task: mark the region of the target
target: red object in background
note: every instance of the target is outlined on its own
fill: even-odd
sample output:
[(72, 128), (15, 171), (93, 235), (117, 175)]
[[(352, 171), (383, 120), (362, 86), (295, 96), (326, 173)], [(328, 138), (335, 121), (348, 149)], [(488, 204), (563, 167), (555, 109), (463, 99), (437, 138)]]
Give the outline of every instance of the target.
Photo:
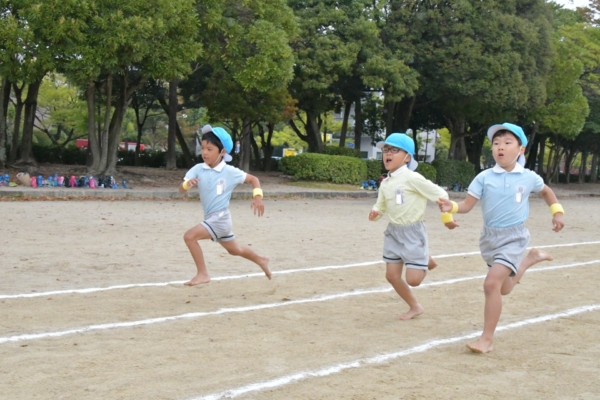
[[(88, 139), (76, 139), (76, 147), (81, 149), (83, 148), (87, 148), (89, 143)], [(132, 150), (135, 151), (136, 143), (134, 142), (127, 142), (127, 144), (128, 150)], [(119, 147), (122, 150), (126, 149), (125, 148), (125, 142), (120, 142)], [(145, 146), (144, 144), (140, 144), (140, 151), (144, 151), (145, 150)]]

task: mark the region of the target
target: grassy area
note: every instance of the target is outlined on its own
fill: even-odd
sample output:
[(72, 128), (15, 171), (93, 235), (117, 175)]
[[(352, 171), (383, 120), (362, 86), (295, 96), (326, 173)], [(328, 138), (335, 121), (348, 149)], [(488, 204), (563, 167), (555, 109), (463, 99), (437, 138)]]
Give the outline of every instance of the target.
[(289, 185), (298, 187), (320, 189), (334, 191), (353, 191), (361, 189), (359, 185), (341, 184), (337, 184), (329, 182), (309, 181), (299, 181), (295, 182), (286, 183)]

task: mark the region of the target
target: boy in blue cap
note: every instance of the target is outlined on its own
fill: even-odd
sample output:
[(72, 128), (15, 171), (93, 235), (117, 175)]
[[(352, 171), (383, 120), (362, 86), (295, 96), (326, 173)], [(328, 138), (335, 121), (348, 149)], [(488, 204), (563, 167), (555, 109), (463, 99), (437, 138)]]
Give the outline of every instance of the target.
[[(441, 197), (448, 198), (448, 194), (441, 188), (414, 171), (418, 164), (414, 157), (414, 140), (405, 134), (393, 133), (383, 142), (378, 142), (377, 147), (382, 149), (384, 165), (389, 175), (382, 181), (379, 189), (377, 202), (369, 214), (369, 220), (376, 221), (386, 212), (390, 220), (384, 235), (383, 260), (386, 264), (386, 278), (398, 294), (410, 307), (408, 311), (400, 316), (400, 320), (409, 320), (423, 313), (424, 309), (413, 294), (409, 286), (419, 286), (429, 271), (438, 265), (429, 255), (427, 233), (423, 221), (427, 200), (435, 201)], [(405, 281), (401, 278), (404, 265), (406, 268)], [(453, 229), (453, 221), (446, 226)]]
[[(470, 185), (466, 199), (458, 204), (442, 198), (438, 201), (441, 212), (466, 213), (470, 211), (479, 199), (481, 200), (484, 223), (480, 239), (480, 249), (482, 257), (489, 267), (484, 283), (485, 300), (483, 333), (479, 340), (466, 346), (475, 353), (486, 353), (493, 350), (493, 337), (502, 309), (502, 295), (509, 294), (528, 268), (539, 262), (553, 259), (551, 256), (534, 248), (523, 259), (523, 255), (530, 240), (530, 234), (523, 224), (529, 215), (529, 194), (538, 192), (551, 209), (553, 229), (556, 233), (564, 227), (563, 215), (564, 211), (554, 193), (535, 172), (524, 169), (525, 160), (524, 155), (527, 139), (521, 127), (510, 123), (492, 125), (486, 133), (492, 145), (492, 151), (496, 164), (493, 168), (481, 172)], [(450, 214), (448, 220), (454, 219)]]
[(221, 244), (230, 254), (243, 257), (257, 264), (264, 272), (267, 278), (271, 279), (271, 273), (268, 267), (269, 260), (268, 256), (260, 256), (248, 247), (239, 245), (235, 239), (232, 229), (231, 215), (228, 209), (232, 191), (240, 183), (251, 183), (253, 187), (253, 200), (251, 206), (255, 215), (262, 216), (264, 212), (263, 195), (258, 178), (225, 163), (232, 160), (230, 153), (233, 147), (233, 143), (230, 136), (223, 128), (207, 125), (202, 128), (202, 157), (204, 162), (193, 167), (186, 174), (183, 182), (178, 189), (181, 195), (198, 184), (200, 199), (204, 209), (204, 220), (199, 224), (188, 230), (184, 235), (184, 240), (196, 264), (197, 274), (189, 281), (183, 284), (189, 286), (210, 282), (210, 278), (207, 271), (202, 250), (198, 243), (199, 240), (210, 239)]

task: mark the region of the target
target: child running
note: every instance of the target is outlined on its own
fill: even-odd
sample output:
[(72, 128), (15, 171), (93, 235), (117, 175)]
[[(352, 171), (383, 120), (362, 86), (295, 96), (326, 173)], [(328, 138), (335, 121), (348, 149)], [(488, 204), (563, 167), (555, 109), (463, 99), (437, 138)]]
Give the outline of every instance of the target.
[[(485, 304), (483, 333), (477, 341), (466, 346), (475, 353), (486, 353), (493, 350), (493, 337), (502, 309), (502, 295), (509, 294), (528, 268), (539, 262), (553, 259), (551, 256), (534, 248), (523, 259), (523, 255), (530, 240), (530, 235), (524, 224), (529, 215), (529, 205), (528, 201), (530, 193), (538, 192), (549, 206), (552, 215), (553, 231), (558, 232), (564, 227), (563, 215), (564, 211), (553, 192), (535, 172), (524, 169), (525, 159), (523, 154), (528, 141), (521, 127), (510, 123), (491, 126), (486, 133), (492, 145), (492, 152), (496, 165), (492, 168), (481, 172), (470, 185), (466, 199), (458, 204), (442, 197), (438, 201), (441, 212), (466, 213), (470, 211), (479, 199), (481, 201), (484, 224), (480, 239), (480, 249), (482, 257), (489, 267), (484, 283)], [(453, 219), (451, 215), (444, 215), (449, 220)]]
[[(448, 194), (441, 188), (414, 171), (418, 164), (414, 159), (414, 142), (408, 135), (393, 132), (384, 142), (378, 142), (377, 147), (382, 149), (384, 166), (388, 172), (388, 177), (382, 181), (379, 189), (377, 202), (369, 214), (369, 221), (378, 220), (386, 212), (390, 221), (384, 233), (383, 259), (386, 264), (386, 278), (398, 294), (410, 307), (408, 311), (400, 316), (400, 320), (409, 320), (423, 313), (424, 309), (413, 294), (409, 286), (419, 286), (425, 277), (428, 270), (435, 268), (438, 264), (429, 256), (427, 232), (423, 220), (428, 199), (435, 202), (439, 197), (448, 198)], [(405, 282), (402, 278), (403, 265), (406, 265)], [(447, 225), (451, 230), (455, 224), (451, 221)]]
[(204, 220), (199, 224), (188, 230), (184, 235), (184, 240), (196, 264), (197, 274), (183, 285), (190, 286), (205, 283), (210, 281), (199, 240), (210, 239), (221, 244), (230, 254), (243, 257), (259, 265), (267, 277), (271, 280), (271, 273), (268, 267), (269, 260), (268, 256), (260, 256), (248, 247), (239, 245), (236, 241), (233, 233), (231, 216), (228, 208), (232, 192), (236, 185), (246, 182), (253, 184), (253, 199), (251, 206), (255, 215), (262, 216), (264, 212), (263, 195), (258, 178), (225, 163), (232, 160), (229, 154), (234, 146), (231, 137), (223, 128), (207, 125), (202, 128), (202, 157), (205, 162), (196, 165), (186, 173), (184, 181), (179, 188), (181, 195), (198, 184), (200, 199), (204, 209)]

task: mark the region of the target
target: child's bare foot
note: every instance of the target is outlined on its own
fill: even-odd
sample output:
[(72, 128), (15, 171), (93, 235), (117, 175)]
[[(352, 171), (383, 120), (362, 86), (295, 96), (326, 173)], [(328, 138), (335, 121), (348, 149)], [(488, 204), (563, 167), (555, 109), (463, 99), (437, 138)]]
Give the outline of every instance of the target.
[(411, 307), (408, 312), (400, 316), (400, 320), (409, 320), (424, 313), (424, 309), (422, 306), (418, 305), (417, 307)]
[(482, 354), (484, 354), (492, 351), (493, 349), (492, 342), (481, 338), (479, 340), (473, 343), (465, 345), (468, 348), (475, 353)]
[(258, 264), (260, 267), (264, 272), (267, 278), (270, 280), (272, 276), (272, 274), (268, 267), (269, 262), (270, 260), (268, 256), (263, 256)]
[(194, 286), (199, 284), (208, 283), (210, 282), (210, 277), (206, 274), (197, 274), (196, 276), (189, 281), (184, 283), (185, 286)]
[(527, 256), (532, 261), (532, 265), (543, 261), (552, 261), (554, 258), (550, 255), (542, 251), (535, 248), (532, 248), (529, 252)]
[(430, 256), (428, 264), (428, 270), (432, 270), (436, 268), (438, 265), (436, 261), (432, 258)]

